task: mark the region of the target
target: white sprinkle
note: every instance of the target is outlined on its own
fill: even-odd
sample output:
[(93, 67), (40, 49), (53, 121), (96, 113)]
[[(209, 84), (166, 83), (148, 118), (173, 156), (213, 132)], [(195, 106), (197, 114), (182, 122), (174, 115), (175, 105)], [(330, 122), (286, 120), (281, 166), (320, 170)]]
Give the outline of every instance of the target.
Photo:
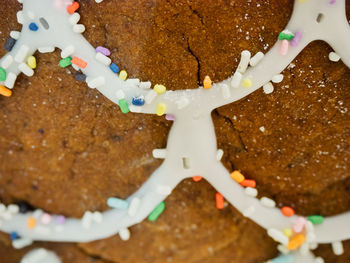
[(337, 62), (339, 61), (341, 57), (336, 53), (334, 52), (330, 52), (329, 55), (329, 60), (333, 62)]
[(100, 87), (105, 85), (105, 78), (102, 76), (98, 77), (97, 77), (91, 80), (87, 81), (88, 86), (93, 89)]
[(116, 96), (118, 100), (125, 99), (125, 93), (120, 89), (116, 92)]
[(222, 157), (223, 157), (224, 151), (222, 149), (218, 149), (217, 152), (216, 157), (217, 161), (221, 161)]
[(0, 214), (6, 211), (6, 206), (4, 204), (0, 203)]
[(111, 59), (108, 57), (99, 52), (97, 52), (95, 57), (96, 59), (97, 60), (103, 64), (107, 66), (109, 66), (111, 63)]
[(62, 58), (66, 58), (72, 55), (75, 51), (75, 47), (72, 45), (67, 46), (69, 47), (64, 48), (61, 52), (61, 56)]
[(303, 243), (300, 247), (299, 252), (300, 250), (300, 254), (305, 256), (306, 255), (310, 253), (309, 247), (308, 243)]
[(80, 71), (79, 65), (78, 67), (76, 64), (71, 64), (71, 65), (76, 71)]
[(37, 209), (33, 212), (32, 216), (36, 219), (39, 219), (43, 213), (43, 210), (39, 209)]
[(92, 221), (92, 213), (90, 211), (86, 211), (83, 216), (81, 220), (82, 226), (82, 227), (87, 229), (91, 227)]
[(6, 81), (5, 79), (5, 83), (4, 83), (7, 88), (11, 89), (13, 88), (17, 77), (14, 73), (10, 72), (7, 76)]
[(19, 31), (11, 31), (10, 33), (10, 37), (14, 39), (18, 40), (21, 34)]
[(6, 55), (1, 63), (2, 68), (6, 69), (10, 67), (13, 62), (13, 57), (10, 55)]
[(119, 232), (119, 235), (122, 240), (125, 241), (129, 240), (130, 236), (130, 232), (126, 227), (125, 229), (121, 229)]
[(314, 250), (318, 248), (318, 243), (314, 242), (310, 242), (312, 243), (309, 243), (309, 246), (310, 250)]
[(344, 250), (343, 245), (341, 241), (335, 241), (337, 242), (333, 242), (332, 245), (332, 249), (334, 254), (338, 256), (343, 254), (344, 252)]
[(284, 233), (278, 230), (273, 228), (269, 228), (267, 232), (269, 236), (276, 240), (280, 243), (286, 246), (288, 245), (289, 239), (288, 237), (283, 234)]
[(29, 51), (29, 47), (26, 45), (22, 45), (19, 49), (17, 53), (14, 58), (16, 62), (20, 63), (24, 61), (24, 60), (27, 56)]
[(150, 83), (152, 82), (148, 81), (146, 82), (141, 82), (139, 83), (139, 87), (143, 89), (150, 89), (152, 84)]
[(55, 51), (55, 47), (53, 46), (49, 46), (45, 47), (39, 47), (38, 50), (40, 53), (50, 53)]
[(247, 186), (244, 190), (247, 195), (249, 196), (256, 197), (258, 194), (258, 192), (256, 188), (248, 187)]
[(137, 197), (134, 197), (131, 201), (128, 208), (128, 214), (130, 217), (134, 217), (137, 213), (139, 209), (141, 203), (141, 199)]
[(25, 20), (23, 13), (23, 11), (18, 11), (17, 14), (17, 19), (18, 23), (23, 24), (24, 24)]
[(101, 212), (95, 211), (92, 216), (92, 219), (97, 223), (102, 223), (103, 221), (103, 214)]
[(21, 63), (20, 65), (19, 63), (18, 69), (24, 74), (29, 77), (33, 76), (34, 74), (34, 70), (29, 67), (26, 63)]
[(30, 19), (34, 19), (35, 18), (35, 14), (31, 11), (28, 11), (27, 14)]
[(142, 111), (142, 107), (140, 106), (130, 105), (129, 107), (130, 111), (136, 113), (140, 113)]
[(95, 0), (96, 3), (100, 3), (104, 0)]
[(265, 127), (263, 126), (262, 126), (258, 129), (262, 132), (266, 131), (265, 130)]
[(260, 52), (256, 53), (250, 60), (250, 66), (254, 67), (255, 66), (263, 59), (264, 55), (264, 53)]
[(242, 51), (241, 55), (241, 59), (239, 64), (237, 68), (237, 71), (243, 74), (246, 70), (250, 61), (251, 55), (251, 53), (249, 51), (245, 50), (243, 51)]
[(224, 99), (229, 99), (231, 95), (230, 90), (228, 86), (229, 85), (223, 84), (221, 86), (222, 95)]
[(165, 149), (154, 149), (152, 152), (153, 157), (157, 159), (165, 159), (167, 154), (167, 150)]
[(85, 26), (81, 24), (77, 24), (73, 25), (73, 32), (78, 33), (83, 33), (85, 30)]
[(170, 195), (172, 191), (171, 187), (166, 185), (158, 185), (156, 190), (158, 194), (166, 196)]
[(279, 74), (272, 77), (272, 82), (274, 83), (278, 83), (282, 82), (283, 78), (284, 78), (283, 74)]
[(12, 246), (16, 249), (21, 249), (25, 247), (29, 246), (34, 242), (30, 239), (26, 238), (19, 238), (21, 239), (17, 239), (12, 242)]
[(315, 259), (314, 263), (324, 263), (325, 262), (323, 258), (319, 257), (315, 258)]
[(278, 250), (283, 254), (288, 254), (290, 251), (287, 247), (281, 244), (280, 243), (277, 247)]
[(233, 76), (231, 80), (231, 87), (234, 88), (238, 88), (240, 85), (242, 78), (242, 74), (240, 72), (236, 71)]
[(243, 215), (243, 216), (248, 217), (250, 217), (255, 211), (255, 207), (253, 206), (251, 206), (249, 207), (245, 209), (244, 208)]
[(263, 90), (265, 94), (269, 94), (273, 92), (274, 90), (273, 84), (270, 82), (266, 83), (263, 87)]
[(7, 209), (8, 209), (8, 211), (12, 214), (18, 214), (19, 212), (19, 206), (15, 204), (10, 204)]
[(79, 22), (80, 18), (80, 14), (78, 13), (74, 13), (70, 16), (69, 21), (71, 25), (75, 25)]
[(178, 109), (182, 109), (189, 105), (190, 102), (188, 98), (186, 97), (181, 97), (180, 99), (176, 101), (176, 104)]
[(151, 90), (146, 94), (145, 99), (146, 104), (151, 104), (154, 99), (156, 98), (157, 94), (153, 89)]
[(271, 199), (266, 197), (262, 197), (260, 200), (260, 202), (263, 206), (270, 207), (270, 208), (275, 207), (276, 204), (274, 200)]

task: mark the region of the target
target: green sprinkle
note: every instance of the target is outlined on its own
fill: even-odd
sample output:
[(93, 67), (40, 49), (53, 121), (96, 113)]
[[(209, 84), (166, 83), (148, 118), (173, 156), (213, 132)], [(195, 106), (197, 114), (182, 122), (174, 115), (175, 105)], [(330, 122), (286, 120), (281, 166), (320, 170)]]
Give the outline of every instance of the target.
[(308, 216), (308, 220), (314, 224), (315, 225), (322, 224), (324, 220), (324, 217), (320, 215), (310, 215), (312, 216)]
[(125, 114), (129, 112), (130, 110), (129, 111), (129, 106), (126, 100), (124, 99), (120, 99), (118, 102), (119, 105), (122, 112), (123, 113)]
[(162, 202), (152, 211), (148, 217), (148, 220), (152, 222), (153, 222), (162, 214), (165, 209), (165, 203), (164, 201)]
[(7, 76), (6, 71), (6, 70), (1, 67), (0, 68), (0, 81), (5, 81)]
[(70, 57), (65, 58), (61, 59), (59, 63), (60, 67), (65, 68), (71, 65), (72, 64), (71, 62), (72, 58)]
[(281, 32), (278, 37), (279, 40), (292, 40), (294, 37), (295, 36), (291, 33), (289, 33)]

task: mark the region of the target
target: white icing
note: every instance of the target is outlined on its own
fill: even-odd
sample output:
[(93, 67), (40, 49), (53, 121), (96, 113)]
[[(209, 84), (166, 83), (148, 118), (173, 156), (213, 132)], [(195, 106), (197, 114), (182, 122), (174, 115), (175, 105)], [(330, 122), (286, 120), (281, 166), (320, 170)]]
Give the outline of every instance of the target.
[[(182, 180), (198, 174), (214, 186), (227, 200), (246, 216), (266, 229), (268, 233), (285, 245), (287, 244), (286, 238), (280, 230), (291, 226), (297, 217), (284, 217), (278, 208), (272, 208), (271, 202), (260, 202), (256, 197), (255, 191), (244, 189), (230, 178), (229, 173), (218, 160), (218, 156), (215, 133), (211, 118), (211, 112), (216, 108), (241, 99), (264, 85), (266, 92), (273, 92), (271, 86), (265, 86), (273, 77), (281, 73), (311, 40), (323, 39), (330, 44), (346, 65), (350, 67), (350, 55), (348, 48), (350, 41), (350, 31), (344, 11), (345, 0), (339, 0), (332, 4), (327, 0), (296, 1), (292, 17), (286, 28), (292, 32), (302, 31), (302, 36), (298, 45), (289, 47), (287, 53), (282, 56), (280, 52), (281, 40), (265, 55), (251, 58), (250, 52), (243, 50), (241, 61), (234, 76), (212, 86), (208, 91), (201, 87), (193, 90), (168, 91), (160, 95), (153, 90), (147, 90), (150, 86), (150, 82), (142, 83), (133, 80), (121, 81), (108, 67), (107, 59), (97, 56), (95, 49), (79, 34), (85, 30), (85, 26), (76, 24), (80, 17), (77, 13), (70, 15), (66, 12), (66, 6), (72, 2), (68, 0), (49, 1), (45, 0), (23, 0), (23, 11), (17, 14), (18, 21), (23, 24), (23, 29), (10, 55), (15, 58), (13, 63), (0, 61), (7, 66), (8, 78), (4, 84), (11, 89), (17, 76), (24, 67), (19, 65), (30, 55), (36, 51), (47, 52), (53, 51), (56, 47), (62, 50), (62, 56), (72, 55), (82, 59), (88, 63), (87, 67), (81, 70), (88, 78), (88, 86), (97, 89), (113, 102), (118, 103), (120, 91), (123, 91), (125, 98), (129, 104), (133, 96), (145, 96), (146, 104), (141, 107), (129, 107), (136, 112), (155, 114), (157, 106), (162, 103), (166, 106), (166, 113), (173, 115), (176, 119), (170, 132), (166, 149), (153, 153), (159, 158), (164, 158), (164, 162), (152, 175), (139, 190), (127, 199), (130, 205), (134, 199), (138, 202), (137, 210), (133, 207), (132, 213), (127, 210), (112, 209), (99, 215), (95, 221), (91, 212), (86, 212), (82, 220), (70, 219), (60, 228), (52, 222), (43, 227), (39, 223), (33, 230), (26, 227), (27, 218), (34, 213), (13, 215), (11, 220), (5, 219), (0, 229), (6, 232), (17, 231), (20, 236), (35, 240), (85, 242), (108, 237), (117, 233), (124, 239), (128, 239), (130, 234), (127, 228), (142, 221), (176, 186)], [(326, 218), (323, 224), (308, 229), (309, 239), (314, 242), (323, 243), (337, 242), (350, 238), (350, 230), (348, 226), (350, 212)], [(299, 251), (293, 252), (294, 262), (314, 262), (314, 257), (305, 247)], [(34, 20), (40, 29), (35, 32), (29, 30), (27, 25)], [(39, 22), (40, 17), (45, 18), (49, 25), (49, 29), (44, 29)], [(252, 85), (248, 88), (241, 84), (241, 79), (250, 81)], [(248, 68), (250, 61), (255, 67)], [(33, 13), (28, 16), (28, 11)]]
[(52, 252), (42, 248), (38, 248), (40, 249), (35, 249), (29, 252), (24, 256), (20, 262), (21, 263), (60, 263), (62, 262), (55, 253)]

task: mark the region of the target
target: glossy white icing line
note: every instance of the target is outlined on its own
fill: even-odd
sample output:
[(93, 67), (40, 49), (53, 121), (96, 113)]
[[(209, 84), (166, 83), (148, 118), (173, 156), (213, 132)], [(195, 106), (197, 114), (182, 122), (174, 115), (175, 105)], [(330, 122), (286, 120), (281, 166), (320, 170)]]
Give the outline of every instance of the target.
[[(282, 229), (290, 226), (296, 217), (287, 218), (282, 215), (279, 209), (266, 207), (259, 200), (246, 195), (243, 188), (230, 179), (228, 172), (217, 159), (217, 149), (215, 133), (211, 118), (211, 111), (218, 107), (238, 100), (255, 91), (281, 72), (300, 52), (310, 42), (317, 39), (322, 39), (330, 43), (346, 64), (349, 65), (349, 54), (345, 35), (349, 36), (349, 26), (345, 18), (345, 0), (336, 1), (332, 4), (325, 0), (309, 0), (301, 2), (296, 1), (291, 21), (286, 28), (298, 36), (299, 43), (295, 46), (290, 46), (285, 55), (280, 55), (281, 41), (278, 41), (275, 45), (254, 67), (250, 68), (242, 75), (242, 79), (249, 79), (253, 84), (248, 88), (238, 84), (231, 88), (231, 78), (215, 84), (208, 91), (201, 88), (193, 90), (168, 91), (163, 94), (152, 96), (143, 107), (133, 107), (138, 112), (155, 114), (158, 103), (164, 103), (166, 107), (165, 113), (171, 113), (176, 119), (169, 135), (165, 159), (162, 165), (140, 189), (128, 199), (129, 203), (135, 198), (140, 199), (139, 210), (129, 214), (127, 210), (114, 209), (103, 213), (103, 223), (92, 222), (92, 227), (87, 231), (80, 220), (74, 219), (67, 220), (66, 224), (59, 228), (53, 223), (40, 229), (46, 231), (37, 231), (27, 228), (28, 215), (14, 215), (11, 220), (5, 220), (0, 229), (6, 232), (16, 231), (22, 236), (37, 240), (85, 242), (107, 237), (127, 228), (143, 220), (166, 196), (183, 179), (198, 174), (204, 177), (229, 201), (243, 213), (266, 229)], [(88, 63), (87, 67), (81, 70), (88, 76), (88, 82), (113, 102), (118, 103), (121, 89), (129, 105), (132, 97), (143, 96), (147, 98), (150, 90), (139, 88), (150, 84), (134, 80), (120, 81), (101, 60), (96, 58), (95, 49), (79, 34), (73, 32), (72, 25), (79, 20), (78, 14), (68, 15), (64, 9), (69, 1), (55, 0), (54, 3), (62, 8), (53, 8), (52, 2), (45, 0), (23, 0), (24, 8), (19, 17), (23, 25), (23, 30), (11, 54), (15, 59), (14, 64), (8, 66), (7, 71), (19, 75), (18, 65), (22, 62), (22, 58), (38, 49), (50, 51), (56, 47), (73, 56), (79, 57)], [(315, 242), (325, 243), (348, 239), (350, 235), (349, 225), (350, 213), (345, 214), (327, 218), (323, 224), (315, 227)], [(40, 26), (37, 32), (28, 31), (29, 21), (42, 16), (48, 22), (49, 28), (44, 30)], [(159, 186), (166, 187), (168, 191), (159, 191)], [(334, 31), (339, 28), (341, 32), (335, 36)], [(305, 259), (303, 262), (312, 262)]]

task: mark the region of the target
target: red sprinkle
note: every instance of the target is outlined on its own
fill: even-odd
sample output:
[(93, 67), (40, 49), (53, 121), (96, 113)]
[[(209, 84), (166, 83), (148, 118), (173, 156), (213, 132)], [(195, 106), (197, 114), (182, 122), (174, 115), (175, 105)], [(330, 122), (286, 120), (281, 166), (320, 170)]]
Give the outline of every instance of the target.
[(294, 209), (290, 207), (286, 206), (285, 206), (281, 208), (281, 211), (284, 216), (289, 217), (293, 216), (295, 213)]
[(80, 6), (78, 2), (73, 2), (72, 4), (67, 7), (67, 11), (69, 14), (73, 14), (79, 7)]
[(216, 205), (217, 209), (219, 209), (220, 210), (224, 208), (224, 198), (220, 193), (216, 193)]
[(77, 57), (74, 57), (71, 61), (71, 63), (76, 65), (81, 68), (86, 68), (86, 67), (88, 63), (81, 59)]
[(248, 187), (255, 188), (256, 186), (256, 181), (251, 179), (247, 179), (243, 180), (240, 184), (244, 187)]
[(202, 180), (202, 177), (200, 176), (194, 176), (192, 177), (193, 181), (198, 182)]

